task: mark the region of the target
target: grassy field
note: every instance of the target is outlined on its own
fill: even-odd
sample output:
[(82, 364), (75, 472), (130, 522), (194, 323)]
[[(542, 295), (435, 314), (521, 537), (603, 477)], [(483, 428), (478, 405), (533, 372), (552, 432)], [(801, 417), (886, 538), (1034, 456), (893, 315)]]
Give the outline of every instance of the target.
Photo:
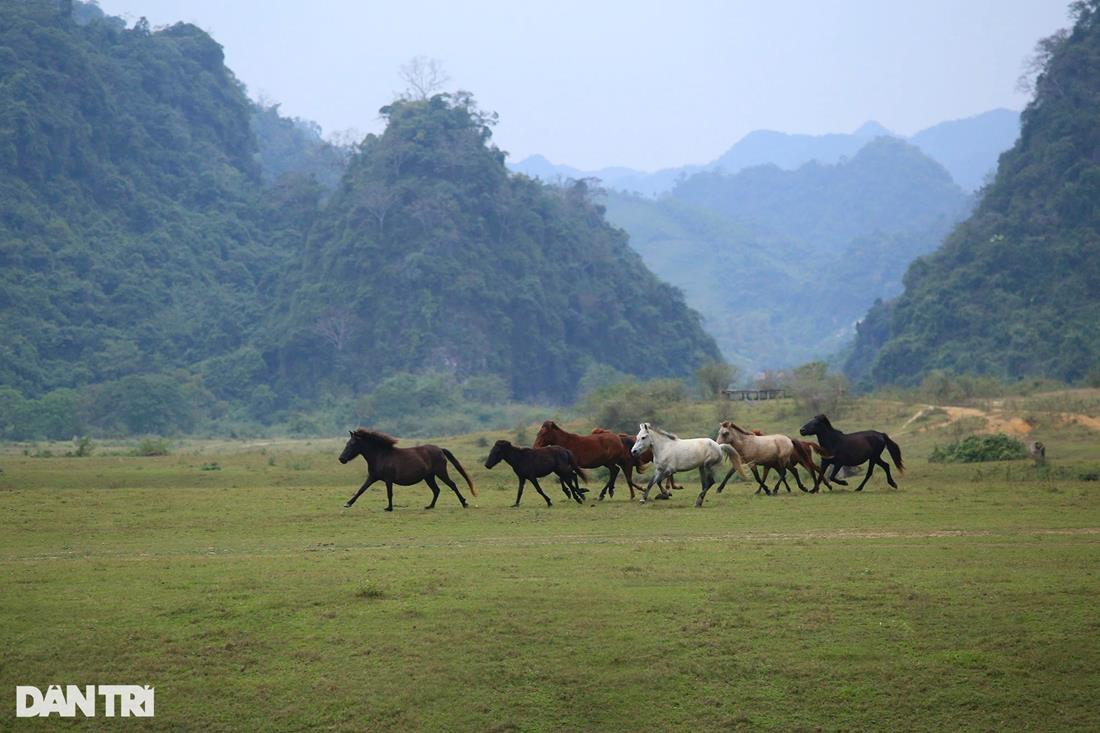
[[(1100, 677), (1100, 433), (1087, 423), (1100, 400), (1091, 392), (984, 406), (981, 414), (1012, 411), (1047, 445), (1052, 465), (1043, 473), (1022, 461), (977, 465), (933, 465), (924, 460), (933, 446), (982, 425), (983, 416), (880, 400), (857, 403), (838, 427), (886, 429), (902, 446), (908, 468), (895, 492), (877, 474), (864, 492), (756, 496), (741, 482), (694, 510), (696, 476), (670, 502), (630, 503), (624, 487), (611, 502), (576, 507), (554, 489), (549, 510), (529, 488), (520, 509), (509, 508), (516, 485), (504, 465), (489, 473), (480, 464), (497, 433), (442, 439), (470, 469), (482, 495), (465, 511), (448, 492), (426, 513), (427, 487), (397, 488), (395, 513), (383, 513), (384, 489), (371, 488), (350, 511), (341, 507), (366, 473), (362, 462), (342, 467), (335, 458), (344, 441), (177, 443), (169, 457), (112, 456), (104, 445), (90, 458), (37, 458), (12, 445), (0, 457), (0, 687), (7, 691), (0, 728), (43, 730), (74, 727), (68, 720), (15, 720), (11, 697), (15, 684), (152, 684), (157, 688), (154, 720), (83, 719), (80, 729), (409, 731), (1097, 730)], [(747, 426), (795, 432), (800, 421), (787, 403), (725, 408)], [(714, 405), (694, 405), (666, 415), (667, 426), (687, 434), (713, 434), (717, 413)]]

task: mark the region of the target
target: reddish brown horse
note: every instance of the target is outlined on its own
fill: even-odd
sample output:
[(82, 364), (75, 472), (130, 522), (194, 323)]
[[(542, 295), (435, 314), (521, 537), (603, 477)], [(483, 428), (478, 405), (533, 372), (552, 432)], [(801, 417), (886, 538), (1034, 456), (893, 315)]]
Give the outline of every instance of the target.
[(569, 449), (573, 454), (579, 466), (584, 469), (603, 467), (609, 469), (609, 479), (598, 496), (601, 501), (607, 495), (614, 496), (614, 485), (620, 470), (625, 474), (633, 500), (635, 488), (642, 489), (633, 482), (634, 461), (629, 449), (615, 433), (607, 432), (600, 432), (587, 435), (579, 435), (565, 431), (553, 421), (549, 420), (543, 423), (533, 444), (535, 448), (556, 445)]

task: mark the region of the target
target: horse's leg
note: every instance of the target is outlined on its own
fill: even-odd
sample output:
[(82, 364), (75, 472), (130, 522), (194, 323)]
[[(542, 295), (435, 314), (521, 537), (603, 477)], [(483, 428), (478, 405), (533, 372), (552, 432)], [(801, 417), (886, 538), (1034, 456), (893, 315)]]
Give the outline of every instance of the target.
[(364, 493), (372, 484), (379, 479), (376, 477), (368, 476), (367, 480), (362, 485), (354, 495), (345, 503), (344, 507), (349, 508), (353, 505), (360, 495)]
[(808, 494), (808, 490), (804, 487), (797, 469), (794, 465), (790, 465), (789, 469), (801, 491)]
[(707, 492), (711, 486), (716, 482), (710, 465), (704, 464), (699, 468), (701, 479), (702, 490), (695, 503), (695, 507), (698, 508), (702, 506)]
[(647, 503), (649, 492), (652, 486), (665, 478), (667, 474), (661, 469), (656, 469), (653, 475), (649, 480), (646, 486), (642, 492), (642, 496), (640, 500), (641, 505)]
[(619, 468), (617, 464), (613, 464), (607, 467), (609, 472), (609, 477), (607, 482), (601, 491), (599, 496), (599, 500), (603, 501), (605, 494), (613, 498), (614, 494), (614, 483), (619, 471)]
[(424, 508), (426, 509), (433, 509), (435, 506), (439, 496), (440, 490), (434, 476), (430, 475), (424, 479), (426, 483), (432, 491), (433, 495), (432, 499), (429, 505)]
[(770, 492), (766, 485), (761, 478), (756, 466), (755, 465), (751, 468), (754, 477), (758, 483), (758, 489), (753, 493), (759, 494), (762, 488), (766, 495), (770, 495)]
[(630, 492), (631, 501), (635, 499), (635, 489), (641, 490), (641, 487), (635, 484), (632, 477), (633, 473), (633, 466), (632, 462), (628, 461), (623, 464), (622, 469), (627, 481)]
[(523, 477), (518, 477), (518, 485), (516, 499), (512, 507), (519, 507), (526, 479)]
[(572, 497), (578, 504), (584, 504), (584, 495), (589, 490), (581, 488), (579, 482), (580, 476), (570, 468), (564, 472), (564, 481), (571, 487)]
[(555, 471), (555, 475), (557, 476), (561, 488), (566, 497), (573, 500), (575, 497), (571, 486), (568, 482), (566, 477), (560, 471)]
[[(779, 467), (777, 470), (779, 474), (781, 481), (788, 492), (788, 493), (792, 493), (791, 489), (787, 481), (786, 477), (787, 469), (784, 467)], [(778, 493), (779, 482), (778, 481), (774, 492)]]
[(438, 474), (438, 477), (452, 490), (459, 500), (463, 508), (467, 508), (468, 504), (465, 498), (461, 493), (454, 481), (448, 476), (445, 466), (443, 471)]
[(882, 459), (881, 452), (875, 461), (885, 470), (887, 477), (888, 484), (893, 488), (897, 489), (898, 487), (892, 476), (890, 467), (887, 461)]
[(393, 482), (389, 480), (386, 480), (387, 498), (388, 504), (384, 511), (393, 512)]
[(545, 500), (548, 507), (552, 506), (551, 500), (543, 491), (536, 478), (532, 477), (530, 480), (533, 485), (541, 497)]
[(862, 491), (865, 485), (868, 481), (872, 474), (875, 466), (876, 465), (874, 459), (871, 459), (868, 463), (868, 468), (865, 476), (863, 480), (855, 490), (857, 492)]

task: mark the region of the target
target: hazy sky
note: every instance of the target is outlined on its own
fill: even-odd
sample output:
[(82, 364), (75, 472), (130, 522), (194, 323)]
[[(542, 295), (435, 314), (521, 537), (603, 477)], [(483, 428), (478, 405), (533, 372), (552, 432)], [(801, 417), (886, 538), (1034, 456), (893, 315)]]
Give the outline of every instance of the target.
[(936, 122), (968, 116), (998, 107), (1022, 108), (1028, 99), (1014, 89), (1024, 62), (1038, 39), (1069, 23), (1063, 0), (935, 0), (735, 1), (457, 0), (443, 2), (327, 0), (263, 2), (247, 0), (99, 0), (104, 11), (133, 20), (145, 15), (154, 26), (185, 19), (210, 32), (224, 47), (227, 62), (253, 95), (281, 102), (284, 114), (316, 120), (327, 133), (351, 128), (364, 133), (381, 129), (377, 111), (402, 88), (397, 69), (419, 54), (441, 60), (455, 87), (472, 91), (482, 107), (501, 114), (494, 140), (517, 161), (533, 153), (589, 170), (614, 164), (646, 169), (711, 161), (750, 130), (765, 128), (791, 132), (848, 132), (870, 118), (906, 135)]

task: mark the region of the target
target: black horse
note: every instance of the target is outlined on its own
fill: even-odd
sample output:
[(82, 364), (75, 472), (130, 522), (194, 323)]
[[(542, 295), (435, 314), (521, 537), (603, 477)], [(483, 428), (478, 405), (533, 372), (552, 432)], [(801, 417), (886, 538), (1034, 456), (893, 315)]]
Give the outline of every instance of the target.
[(556, 473), (564, 494), (578, 503), (583, 503), (584, 499), (583, 494), (588, 492), (579, 486), (578, 477), (587, 480), (582, 470), (578, 465), (572, 452), (559, 446), (550, 446), (534, 448), (525, 448), (516, 446), (505, 440), (498, 440), (494, 445), (485, 463), (486, 468), (491, 469), (502, 460), (511, 466), (519, 481), (516, 500), (513, 506), (519, 506), (526, 481), (531, 481), (536, 490), (545, 501), (548, 507), (553, 505), (550, 499), (543, 491), (536, 479)]
[[(855, 491), (861, 491), (871, 476), (876, 465), (880, 465), (885, 470), (889, 485), (894, 488), (898, 488), (891, 474), (890, 467), (881, 457), (883, 450), (887, 450), (900, 473), (904, 471), (900, 447), (885, 433), (872, 430), (846, 434), (834, 428), (824, 414), (818, 414), (799, 429), (802, 436), (816, 435), (822, 448), (832, 456), (826, 457), (822, 455), (820, 470), (823, 476), (828, 466), (832, 467), (829, 481), (836, 481), (837, 473), (842, 466), (858, 466), (869, 461), (866, 475)], [(818, 491), (816, 486), (811, 493)]]
[(361, 454), (368, 464), (368, 477), (356, 493), (346, 502), (345, 507), (351, 507), (362, 493), (373, 483), (380, 480), (386, 483), (388, 504), (385, 511), (393, 511), (393, 484), (407, 486), (423, 481), (428, 485), (433, 494), (431, 502), (425, 509), (434, 508), (440, 492), (436, 479), (443, 481), (456, 495), (464, 509), (468, 503), (448, 474), (447, 461), (451, 462), (466, 481), (473, 496), (478, 496), (473, 483), (459, 462), (449, 450), (433, 445), (423, 445), (410, 448), (396, 448), (397, 439), (380, 432), (361, 428), (350, 432), (351, 437), (338, 459), (343, 465)]

